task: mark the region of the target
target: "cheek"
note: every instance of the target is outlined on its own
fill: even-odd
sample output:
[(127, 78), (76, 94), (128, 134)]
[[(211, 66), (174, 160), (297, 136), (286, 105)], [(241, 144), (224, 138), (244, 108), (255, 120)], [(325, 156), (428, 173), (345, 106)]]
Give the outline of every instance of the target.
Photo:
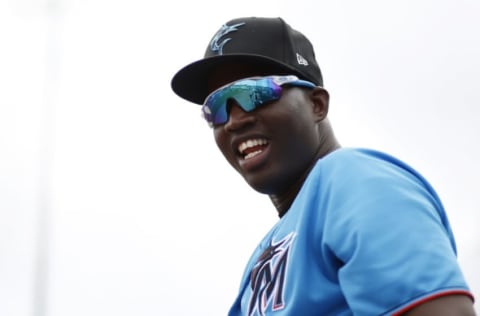
[[(297, 97), (284, 100), (289, 102), (288, 104), (281, 108), (283, 110), (276, 112), (276, 125), (282, 127), (276, 130), (276, 134), (283, 140), (286, 148), (290, 148), (289, 150), (296, 155), (305, 155), (310, 156), (312, 151), (316, 150), (318, 143), (318, 134), (315, 120), (312, 111), (310, 108), (310, 102), (300, 95), (294, 95)], [(293, 92), (290, 96), (294, 96)]]
[(223, 149), (225, 141), (221, 131), (220, 132), (218, 128), (214, 128), (213, 132), (214, 136), (215, 143), (216, 143), (218, 148), (223, 152), (222, 147)]
[(231, 164), (233, 164), (233, 155), (230, 144), (228, 140), (222, 127), (219, 127), (214, 129), (214, 138), (217, 146), (224, 156), (229, 162)]

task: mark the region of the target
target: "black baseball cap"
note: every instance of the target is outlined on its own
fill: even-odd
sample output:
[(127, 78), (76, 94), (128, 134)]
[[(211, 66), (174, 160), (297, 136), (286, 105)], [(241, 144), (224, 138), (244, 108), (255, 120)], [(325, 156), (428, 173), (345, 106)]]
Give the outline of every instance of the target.
[(312, 43), (301, 33), (293, 29), (281, 18), (248, 17), (231, 20), (223, 25), (215, 34), (210, 41), (203, 58), (184, 67), (175, 74), (171, 82), (171, 86), (174, 92), (181, 97), (196, 104), (202, 104), (208, 94), (207, 79), (215, 69), (224, 65), (239, 62), (245, 62), (262, 65), (266, 65), (278, 70), (280, 74), (291, 74), (296, 75), (301, 79), (310, 81), (319, 86), (323, 86), (322, 74), (316, 60)]

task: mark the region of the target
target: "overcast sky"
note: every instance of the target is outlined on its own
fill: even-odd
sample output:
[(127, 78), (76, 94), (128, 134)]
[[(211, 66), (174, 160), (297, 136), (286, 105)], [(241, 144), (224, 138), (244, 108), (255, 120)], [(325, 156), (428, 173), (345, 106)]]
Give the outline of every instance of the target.
[(424, 175), (441, 195), (456, 235), (459, 261), (475, 295), (480, 294), (480, 262), (479, 197), (480, 75), (480, 2), (472, 0), (436, 0), (240, 1), (66, 0), (62, 1), (0, 0), (0, 298), (0, 315), (17, 316), (191, 315), (202, 316), (225, 315), (237, 292), (244, 265), (259, 240), (277, 220), (276, 212), (267, 197), (255, 193), (227, 164), (215, 146), (211, 131), (200, 116), (200, 108), (177, 97), (170, 89), (170, 79), (179, 68), (201, 57), (210, 38), (225, 21), (242, 16), (280, 16), (311, 39), (331, 97), (330, 118), (342, 146), (368, 147), (386, 151), (406, 161)]

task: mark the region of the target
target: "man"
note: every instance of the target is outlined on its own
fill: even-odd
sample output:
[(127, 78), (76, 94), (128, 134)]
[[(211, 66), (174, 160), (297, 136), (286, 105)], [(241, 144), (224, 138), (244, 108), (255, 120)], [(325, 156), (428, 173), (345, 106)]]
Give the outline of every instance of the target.
[(269, 196), (278, 212), (280, 219), (260, 243), (247, 265), (237, 298), (228, 315), (289, 315), (298, 316), (321, 315), (474, 315), (473, 299), (457, 262), (455, 242), (443, 207), (434, 190), (423, 177), (406, 164), (384, 153), (363, 149), (341, 148), (328, 121), (329, 94), (323, 87), (322, 77), (312, 45), (304, 35), (293, 29), (280, 18), (253, 18), (236, 18), (222, 26), (209, 43), (204, 58), (181, 69), (172, 80), (172, 89), (184, 99), (202, 105), (203, 116), (212, 127), (216, 143), (227, 160), (244, 178), (253, 189)]

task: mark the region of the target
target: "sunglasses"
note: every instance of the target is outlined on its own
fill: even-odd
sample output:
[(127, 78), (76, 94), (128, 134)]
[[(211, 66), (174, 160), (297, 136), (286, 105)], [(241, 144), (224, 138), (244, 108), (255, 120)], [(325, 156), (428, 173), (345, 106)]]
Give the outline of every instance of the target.
[(203, 104), (202, 109), (203, 116), (209, 124), (211, 126), (223, 124), (228, 121), (229, 116), (227, 104), (230, 99), (234, 99), (239, 106), (246, 112), (251, 112), (263, 104), (280, 99), (283, 85), (311, 88), (313, 88), (317, 85), (308, 81), (301, 80), (292, 74), (287, 76), (278, 76), (254, 77), (238, 80), (223, 86), (209, 94), (206, 98)]

